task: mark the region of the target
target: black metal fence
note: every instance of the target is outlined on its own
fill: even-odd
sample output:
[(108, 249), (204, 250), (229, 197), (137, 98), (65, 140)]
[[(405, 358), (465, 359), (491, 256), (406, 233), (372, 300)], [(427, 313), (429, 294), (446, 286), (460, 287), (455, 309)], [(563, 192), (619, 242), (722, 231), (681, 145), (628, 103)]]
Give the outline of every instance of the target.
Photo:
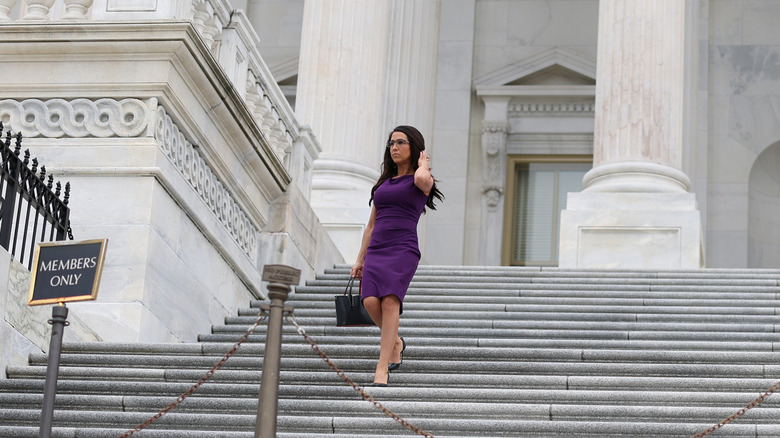
[(17, 260), (31, 270), (36, 243), (73, 239), (69, 219), (69, 212), (70, 183), (66, 183), (62, 201), (60, 197), (62, 190), (60, 182), (55, 183), (52, 174), (47, 177), (45, 166), (41, 166), (38, 173), (38, 162), (36, 158), (32, 158), (32, 168), (28, 167), (30, 160), (29, 150), (25, 150), (23, 158), (20, 158), (22, 137), (21, 133), (16, 134), (14, 147), (10, 146), (14, 137), (9, 130), (6, 134), (6, 141), (2, 141), (3, 125), (0, 121), (0, 245), (4, 248)]

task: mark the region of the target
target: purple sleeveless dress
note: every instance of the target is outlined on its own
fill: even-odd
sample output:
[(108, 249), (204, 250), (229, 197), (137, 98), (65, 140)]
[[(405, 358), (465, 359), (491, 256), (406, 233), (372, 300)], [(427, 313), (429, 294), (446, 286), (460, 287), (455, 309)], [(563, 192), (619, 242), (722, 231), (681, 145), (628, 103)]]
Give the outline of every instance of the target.
[(386, 180), (374, 193), (374, 204), (377, 212), (369, 246), (366, 254), (362, 278), (362, 299), (370, 296), (382, 297), (392, 294), (398, 297), (401, 302), (401, 313), (403, 313), (403, 300), (419, 263), (420, 255), (418, 244), (417, 225), (428, 198), (414, 183), (414, 175), (406, 175)]

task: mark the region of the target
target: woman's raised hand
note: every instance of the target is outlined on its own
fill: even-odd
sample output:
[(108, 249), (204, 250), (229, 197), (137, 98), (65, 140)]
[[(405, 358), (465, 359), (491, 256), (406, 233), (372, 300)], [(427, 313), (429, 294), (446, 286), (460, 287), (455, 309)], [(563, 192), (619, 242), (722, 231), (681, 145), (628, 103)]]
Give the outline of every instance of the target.
[(424, 150), (420, 152), (420, 155), (418, 159), (418, 168), (423, 168), (428, 170), (429, 172), (431, 169), (430, 164), (430, 160), (425, 151)]

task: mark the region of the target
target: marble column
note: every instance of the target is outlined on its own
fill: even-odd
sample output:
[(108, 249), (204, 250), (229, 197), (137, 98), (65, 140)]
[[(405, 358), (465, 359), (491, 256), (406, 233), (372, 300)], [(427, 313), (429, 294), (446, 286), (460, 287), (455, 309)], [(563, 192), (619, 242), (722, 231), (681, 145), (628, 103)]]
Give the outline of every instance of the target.
[(413, 125), (426, 137), (426, 145), (430, 147), (434, 120), (436, 80), (438, 57), (439, 18), (441, 5), (439, 0), (392, 0), (391, 8), (392, 12), (388, 58), (386, 89), (384, 107), (384, 126), (388, 129), (401, 124)]
[(384, 143), (389, 132), (395, 125), (408, 124), (419, 127), (429, 145), (432, 133), (440, 0), (377, 0), (369, 2), (343, 0), (317, 1), (307, 0), (305, 4), (296, 105), (296, 115), (302, 124), (311, 126), (323, 149), (318, 160), (314, 161), (312, 181), (312, 207), (348, 262), (353, 261), (359, 249), (363, 230), (370, 213), (368, 202), (371, 188), (378, 178), (385, 149)]
[(358, 2), (347, 0), (305, 1), (296, 105), (296, 115), (301, 123), (310, 125), (323, 146), (323, 153), (315, 163), (314, 188), (360, 188), (375, 182), (383, 151), (382, 144), (384, 133), (380, 126), (382, 119), (381, 107), (387, 63), (387, 55), (390, 0), (378, 0), (370, 2)]
[[(434, 178), (443, 168), (437, 157), (433, 139), (436, 91), (439, 37), (439, 19), (441, 7), (440, 0), (392, 0), (389, 47), (387, 52), (388, 60), (383, 109), (383, 123), (379, 130), (386, 136), (390, 129), (399, 125), (410, 125), (416, 127), (425, 137), (427, 154), (431, 159)], [(428, 227), (433, 215), (425, 215), (421, 217), (418, 229), (418, 238), (422, 256), (421, 263), (428, 263), (427, 255), (438, 250), (436, 243), (428, 239)], [(428, 250), (428, 244), (434, 247)], [(434, 221), (432, 228), (437, 228)]]
[(593, 169), (584, 176), (584, 192), (568, 194), (566, 210), (562, 212), (559, 266), (593, 268), (697, 268), (703, 265), (701, 242), (701, 221), (694, 194), (688, 192), (691, 180), (682, 172), (683, 139), (687, 121), (692, 122), (684, 101), (685, 69), (691, 67), (689, 51), (696, 48), (686, 46), (686, 33), (696, 29), (686, 29), (686, 2), (675, 0), (604, 0), (599, 3), (599, 23)]

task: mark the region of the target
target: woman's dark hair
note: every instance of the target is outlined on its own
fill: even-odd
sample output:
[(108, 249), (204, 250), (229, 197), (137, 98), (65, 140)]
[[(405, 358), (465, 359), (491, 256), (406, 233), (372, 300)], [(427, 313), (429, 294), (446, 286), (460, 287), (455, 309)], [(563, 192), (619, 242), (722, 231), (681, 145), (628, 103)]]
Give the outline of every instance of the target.
[[(393, 129), (388, 136), (388, 141), (390, 141), (394, 132), (400, 132), (405, 134), (409, 140), (411, 156), (410, 157), (412, 168), (415, 172), (418, 167), (418, 162), (421, 151), (425, 150), (425, 144), (423, 136), (416, 128), (406, 125), (402, 125)], [(369, 203), (371, 205), (376, 191), (381, 184), (388, 179), (398, 175), (397, 165), (393, 162), (390, 149), (386, 147), (383, 161), (382, 172), (377, 182), (372, 188)], [(444, 196), (439, 190), (436, 185), (436, 181), (434, 178), (434, 183), (430, 191), (428, 199), (425, 206), (435, 211), (434, 198), (443, 201)]]

